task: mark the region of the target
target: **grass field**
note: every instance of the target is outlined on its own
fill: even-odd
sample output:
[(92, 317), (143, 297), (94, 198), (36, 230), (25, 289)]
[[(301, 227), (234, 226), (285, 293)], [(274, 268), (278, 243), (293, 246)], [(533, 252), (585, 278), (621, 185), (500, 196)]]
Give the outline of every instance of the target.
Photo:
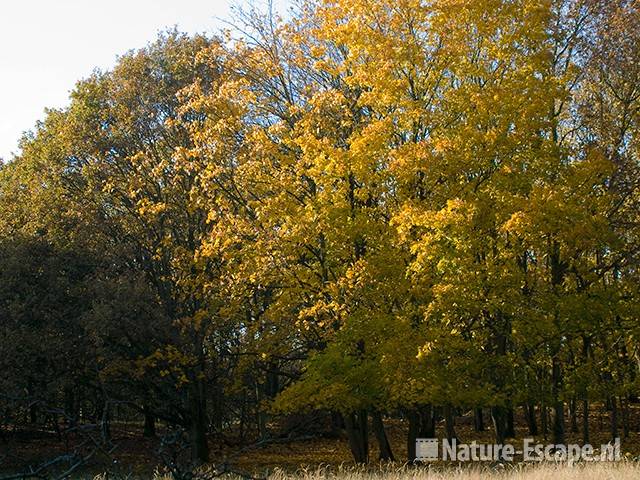
[(575, 466), (559, 465), (525, 466), (517, 466), (509, 468), (447, 468), (438, 470), (426, 468), (411, 469), (406, 467), (395, 469), (383, 469), (376, 471), (339, 470), (332, 472), (320, 470), (309, 472), (303, 472), (293, 476), (280, 474), (276, 474), (270, 477), (274, 480), (296, 479), (303, 480), (335, 479), (346, 480), (411, 480), (415, 479), (436, 480), (478, 480), (488, 478), (492, 480), (602, 480), (607, 479), (628, 480), (640, 478), (640, 465), (633, 463), (619, 463), (617, 464), (592, 464)]
[[(640, 464), (633, 462), (570, 465), (564, 464), (518, 465), (507, 467), (473, 467), (415, 468), (404, 466), (389, 466), (377, 468), (359, 469), (353, 467), (321, 468), (310, 470), (300, 470), (294, 473), (277, 470), (267, 477), (268, 480), (449, 480), (481, 480), (485, 479), (494, 480), (635, 480), (640, 478)], [(170, 476), (156, 475), (156, 480), (172, 480)], [(104, 478), (99, 478), (95, 480), (107, 480)]]

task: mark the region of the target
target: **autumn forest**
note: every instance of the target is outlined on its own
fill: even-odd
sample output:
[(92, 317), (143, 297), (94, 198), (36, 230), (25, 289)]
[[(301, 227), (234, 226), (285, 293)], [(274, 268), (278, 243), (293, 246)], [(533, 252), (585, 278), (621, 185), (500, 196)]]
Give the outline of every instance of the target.
[[(132, 437), (152, 439), (160, 460), (176, 479), (188, 479), (185, 465), (220, 464), (233, 473), (231, 454), (251, 446), (336, 437), (354, 463), (416, 459), (416, 437), (463, 438), (478, 434), (500, 445), (517, 435), (543, 436), (553, 443), (619, 438), (640, 449), (640, 7), (638, 0), (303, 0), (283, 19), (266, 9), (238, 9), (227, 30), (210, 37), (167, 31), (143, 49), (122, 54), (114, 68), (78, 81), (65, 108), (51, 110), (21, 141), (19, 154), (0, 165), (0, 471), (19, 472), (11, 478), (63, 478), (115, 452), (125, 429)], [(23, 454), (45, 437), (52, 448)]]

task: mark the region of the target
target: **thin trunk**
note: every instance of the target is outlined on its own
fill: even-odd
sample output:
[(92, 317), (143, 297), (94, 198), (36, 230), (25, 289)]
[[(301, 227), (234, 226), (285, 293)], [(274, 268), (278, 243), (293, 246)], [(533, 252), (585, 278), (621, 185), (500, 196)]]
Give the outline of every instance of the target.
[(587, 398), (584, 398), (582, 402), (583, 407), (582, 408), (583, 412), (582, 419), (582, 438), (583, 444), (589, 444), (590, 442), (589, 416), (589, 402)]
[[(64, 393), (64, 402), (65, 406), (64, 409), (65, 421), (69, 427), (75, 427), (77, 418), (75, 404), (76, 404), (74, 392), (69, 388), (65, 388)], [(102, 410), (98, 407), (96, 407), (96, 424), (100, 421), (102, 414)]]
[(553, 441), (555, 445), (565, 444), (564, 408), (564, 405), (560, 395), (562, 383), (562, 373), (560, 361), (558, 354), (555, 354), (552, 359), (552, 383), (553, 405), (554, 416), (553, 419)]
[(190, 387), (189, 397), (190, 407), (190, 443), (192, 460), (196, 463), (206, 463), (209, 459), (209, 451), (207, 439), (206, 394), (204, 390), (205, 386), (202, 380), (198, 379), (193, 381)]
[(480, 407), (478, 407), (474, 409), (474, 430), (477, 432), (483, 432), (485, 429), (484, 424), (484, 420), (483, 409)]
[(611, 408), (611, 439), (614, 440), (619, 436), (618, 428), (618, 413), (617, 402), (616, 397), (612, 396), (609, 400)]
[(345, 429), (345, 423), (343, 418), (341, 414), (336, 411), (331, 411), (331, 438), (340, 438), (342, 430)]
[(516, 436), (515, 428), (514, 423), (515, 423), (514, 416), (514, 411), (513, 407), (510, 406), (507, 410), (506, 425), (506, 429), (505, 434), (507, 438), (515, 438)]
[(105, 443), (109, 443), (111, 439), (111, 417), (112, 413), (110, 404), (106, 401), (102, 409), (101, 422), (100, 421), (102, 439)]
[(497, 445), (502, 445), (505, 443), (506, 435), (506, 409), (501, 406), (492, 406), (491, 409), (491, 415), (494, 427), (495, 433), (495, 440)]
[[(586, 386), (583, 386), (581, 390), (582, 402), (582, 436), (583, 444), (590, 444), (589, 412), (590, 408), (588, 397), (588, 390)], [(587, 336), (583, 336), (583, 341), (582, 356), (583, 362), (587, 362), (591, 353), (591, 338)]]
[(368, 463), (369, 457), (368, 431), (367, 424), (367, 414), (366, 410), (360, 410), (360, 411), (347, 414), (344, 418), (350, 448), (355, 462), (359, 464), (364, 464)]
[(381, 413), (378, 411), (372, 411), (372, 426), (379, 448), (379, 461), (394, 461), (394, 456), (387, 436), (385, 430)]
[(246, 396), (246, 392), (243, 394), (240, 415), (239, 424), (240, 438), (242, 444), (245, 440), (245, 430), (246, 416), (246, 412), (247, 408), (246, 407), (247, 401)]
[(577, 412), (577, 401), (575, 397), (575, 396), (571, 398), (570, 403), (570, 418), (571, 432), (574, 433), (578, 433), (579, 429), (578, 427)]
[(457, 440), (457, 436), (455, 430), (455, 410), (451, 404), (446, 404), (444, 407), (445, 427), (445, 431), (446, 439), (450, 441)]
[(148, 405), (143, 406), (144, 419), (143, 436), (146, 437), (156, 437), (155, 417), (151, 411)]
[(525, 410), (527, 422), (528, 427), (530, 435), (534, 436), (538, 435), (538, 427), (536, 419), (535, 408), (535, 404), (530, 400), (525, 406)]
[(548, 428), (549, 420), (548, 409), (545, 403), (543, 401), (540, 411), (541, 418), (542, 432), (545, 440), (547, 440), (548, 436)]
[(416, 441), (418, 437), (419, 433), (420, 425), (420, 415), (416, 410), (412, 410), (407, 413), (408, 424), (407, 447), (408, 456), (407, 457), (408, 462), (411, 463), (415, 462), (416, 458)]
[(256, 380), (255, 392), (256, 390), (256, 421), (258, 429), (258, 435), (260, 440), (266, 440), (268, 437), (267, 424), (266, 411), (265, 413), (262, 408), (263, 394), (262, 388)]
[(211, 408), (210, 412), (211, 416), (211, 425), (213, 432), (217, 435), (221, 435), (223, 428), (223, 420), (224, 406), (223, 391), (218, 378), (215, 378), (210, 385), (210, 390)]
[(30, 405), (29, 410), (29, 420), (32, 425), (36, 424), (38, 416), (37, 413), (38, 408), (36, 404), (35, 403)]
[[(497, 358), (504, 358), (507, 353), (507, 336), (511, 330), (510, 324), (504, 316), (499, 314), (496, 320), (498, 320), (496, 327), (497, 329), (491, 340), (491, 346)], [(491, 415), (494, 427), (496, 444), (501, 445), (505, 443), (507, 432), (507, 415), (506, 408), (502, 405), (495, 405), (491, 407)], [(494, 386), (496, 387), (497, 391), (503, 391), (507, 373), (500, 368), (498, 363), (491, 373)]]
[(435, 438), (436, 434), (436, 413), (435, 409), (430, 403), (419, 408), (420, 425), (419, 430), (419, 434), (421, 438)]
[(622, 412), (622, 416), (623, 438), (626, 439), (629, 437), (629, 410), (628, 401), (621, 397), (620, 400), (620, 405)]
[[(565, 444), (564, 410), (564, 405), (561, 397), (563, 382), (563, 376), (560, 353), (562, 347), (560, 338), (554, 345), (551, 358), (552, 362), (552, 406), (554, 414), (553, 419), (553, 440), (556, 445)], [(551, 249), (549, 259), (551, 270), (551, 282), (554, 292), (562, 285), (567, 267), (566, 263), (562, 261), (560, 247), (557, 241), (552, 240), (550, 245)], [(553, 133), (554, 141), (557, 141), (557, 123), (553, 122)], [(554, 318), (554, 323), (560, 332), (558, 312), (556, 311)]]

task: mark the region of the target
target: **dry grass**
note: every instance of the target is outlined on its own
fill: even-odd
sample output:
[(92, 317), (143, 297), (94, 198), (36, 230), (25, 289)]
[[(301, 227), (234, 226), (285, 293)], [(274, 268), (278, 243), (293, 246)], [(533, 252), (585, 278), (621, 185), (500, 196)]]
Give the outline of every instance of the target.
[(640, 464), (628, 462), (604, 463), (583, 464), (572, 466), (563, 464), (525, 465), (489, 467), (453, 467), (433, 468), (385, 467), (375, 470), (369, 469), (365, 470), (354, 468), (321, 468), (313, 470), (302, 470), (292, 474), (281, 471), (276, 471), (269, 476), (269, 480), (479, 480), (483, 479), (498, 480), (628, 480), (636, 480), (640, 478)]
[[(465, 466), (459, 467), (426, 467), (386, 466), (364, 469), (351, 466), (331, 467), (322, 467), (314, 469), (303, 469), (293, 473), (277, 469), (267, 476), (266, 480), (487, 480), (636, 480), (640, 478), (640, 464), (635, 462), (619, 462), (615, 463), (585, 463), (577, 465), (557, 464), (521, 464), (504, 466), (484, 467)], [(153, 480), (173, 480), (170, 476), (155, 473)], [(225, 480), (241, 480), (240, 476), (224, 475)], [(98, 476), (93, 480), (106, 480), (103, 476)]]

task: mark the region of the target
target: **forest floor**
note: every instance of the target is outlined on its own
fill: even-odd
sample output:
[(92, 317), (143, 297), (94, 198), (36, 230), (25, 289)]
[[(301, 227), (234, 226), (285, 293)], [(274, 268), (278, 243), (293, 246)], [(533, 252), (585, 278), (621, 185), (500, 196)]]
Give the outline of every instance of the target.
[[(365, 470), (353, 470), (353, 462), (346, 439), (341, 437), (306, 436), (292, 440), (279, 440), (260, 442), (249, 447), (239, 447), (210, 438), (211, 458), (215, 464), (227, 462), (236, 469), (261, 477), (271, 476), (275, 478), (292, 475), (308, 480), (335, 475), (353, 480), (364, 480), (382, 475), (398, 480), (424, 478), (442, 479), (447, 478), (468, 480), (487, 477), (487, 471), (481, 474), (477, 471), (478, 465), (461, 465), (439, 462), (429, 464), (427, 470), (401, 466), (407, 454), (406, 439), (406, 421), (391, 419), (386, 422), (387, 432), (397, 464), (381, 467), (375, 460), (379, 457), (374, 437), (370, 439), (372, 465)], [(140, 424), (118, 422), (112, 426), (113, 443), (116, 447), (111, 454), (97, 454), (91, 465), (81, 472), (84, 479), (108, 470), (112, 476), (150, 478), (161, 463), (159, 439), (143, 438)], [(67, 438), (67, 444), (53, 433), (22, 430), (6, 435), (4, 441), (0, 437), (0, 480), (6, 473), (22, 471), (28, 466), (37, 465), (48, 459), (68, 453), (73, 449), (74, 438)], [(622, 440), (623, 466), (618, 470), (611, 464), (597, 466), (591, 463), (576, 479), (599, 478), (640, 478), (640, 406), (633, 405), (629, 437)], [(483, 465), (501, 478), (562, 480), (566, 478), (552, 467), (534, 468), (539, 476), (531, 476), (530, 468), (516, 465)], [(461, 443), (493, 443), (493, 433), (490, 427), (483, 432), (474, 432), (472, 416), (463, 416), (456, 419), (456, 432)], [(608, 412), (595, 408), (590, 414), (591, 444), (597, 447), (610, 441)], [(522, 419), (516, 418), (516, 438), (509, 442), (517, 447), (522, 446), (522, 439), (531, 437)], [(568, 424), (567, 443), (581, 443), (581, 434), (572, 432)], [(551, 436), (538, 435), (534, 441), (545, 444), (551, 443)], [(438, 434), (443, 430), (443, 425), (438, 425)], [(587, 471), (599, 476), (587, 476)]]

